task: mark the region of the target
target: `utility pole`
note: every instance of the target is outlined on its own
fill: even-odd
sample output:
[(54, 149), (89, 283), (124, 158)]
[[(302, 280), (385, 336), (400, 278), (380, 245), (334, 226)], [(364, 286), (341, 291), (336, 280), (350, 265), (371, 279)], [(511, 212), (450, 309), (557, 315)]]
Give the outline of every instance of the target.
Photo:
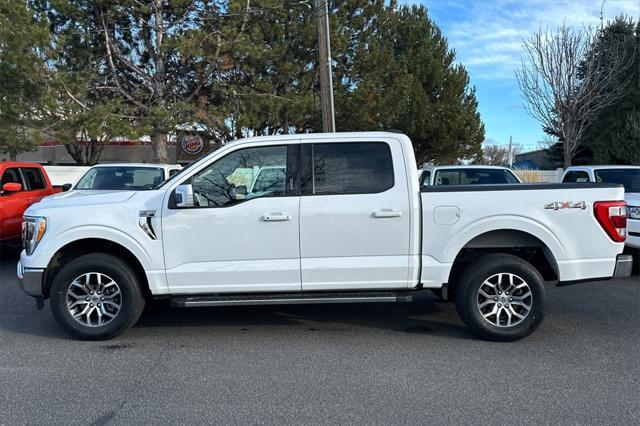
[(335, 119), (333, 93), (332, 78), (332, 71), (330, 47), (329, 15), (328, 10), (327, 0), (317, 0), (318, 39), (321, 94), (321, 105), (323, 128), (323, 132), (335, 132)]
[(511, 169), (513, 164), (512, 147), (512, 135), (510, 135), (509, 147), (508, 151), (509, 161), (509, 169)]

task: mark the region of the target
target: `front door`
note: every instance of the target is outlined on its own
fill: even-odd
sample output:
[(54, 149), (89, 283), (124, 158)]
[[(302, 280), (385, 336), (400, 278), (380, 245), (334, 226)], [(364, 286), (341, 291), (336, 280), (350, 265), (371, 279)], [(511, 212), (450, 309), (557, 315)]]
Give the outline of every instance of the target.
[(26, 185), (26, 196), (28, 200), (27, 203), (29, 206), (38, 202), (43, 198), (51, 194), (47, 180), (46, 181), (41, 169), (36, 167), (21, 167), (20, 170), (23, 176), (24, 181)]
[(29, 205), (29, 198), (26, 194), (26, 188), (20, 172), (18, 168), (6, 168), (0, 178), (0, 190), (5, 183), (19, 183), (22, 187), (21, 191), (17, 192), (0, 194), (0, 240), (8, 240), (20, 237), (22, 218), (23, 220), (23, 213)]
[(166, 202), (162, 217), (162, 224), (166, 271), (170, 291), (174, 294), (240, 292), (300, 291), (299, 208), (299, 189), (295, 171), (299, 160), (299, 143), (266, 146), (253, 144), (245, 147), (241, 146), (187, 177), (180, 180), (180, 184), (192, 183), (195, 206), (190, 208), (171, 208)]
[(410, 204), (407, 184), (408, 176), (404, 164), (401, 144), (397, 141), (338, 142), (334, 140), (319, 140), (302, 145), (303, 158), (302, 191), (300, 216), (301, 226), (301, 265), (303, 290), (323, 290), (384, 289), (407, 288), (409, 272), (410, 228)]

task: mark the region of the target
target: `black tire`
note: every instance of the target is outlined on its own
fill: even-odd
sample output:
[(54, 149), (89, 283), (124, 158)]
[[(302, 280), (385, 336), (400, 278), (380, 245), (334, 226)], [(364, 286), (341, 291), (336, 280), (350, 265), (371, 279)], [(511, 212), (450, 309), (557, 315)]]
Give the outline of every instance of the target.
[[(466, 267), (461, 275), (455, 300), (457, 312), (463, 321), (474, 334), (484, 339), (495, 341), (513, 341), (526, 337), (538, 328), (542, 321), (544, 316), (545, 295), (544, 282), (540, 274), (531, 264), (520, 258), (509, 254), (491, 254), (480, 257)], [(514, 304), (511, 298), (511, 305), (497, 305), (501, 301), (509, 303), (508, 292), (501, 292), (500, 298), (497, 302), (491, 301), (478, 293), (481, 287), (486, 290), (485, 280), (491, 279), (493, 283), (499, 279), (498, 274), (511, 274), (516, 276), (515, 280), (519, 283), (518, 277), (527, 284), (531, 294), (525, 301), (532, 304), (526, 315), (523, 307)], [(480, 302), (489, 302), (488, 307), (479, 308)], [(504, 324), (508, 321), (521, 321), (511, 326)], [(525, 318), (521, 319), (512, 315), (514, 311)], [(495, 308), (499, 310), (497, 315), (491, 313)], [(485, 314), (490, 316), (485, 318), (481, 309), (485, 309)], [(527, 293), (517, 293), (518, 297)], [(513, 297), (517, 299), (516, 295), (512, 293)], [(526, 291), (526, 289), (516, 291)]]
[[(135, 273), (124, 261), (112, 255), (104, 253), (93, 253), (78, 257), (62, 267), (53, 280), (50, 295), (52, 312), (59, 325), (70, 335), (81, 340), (105, 340), (115, 337), (135, 324), (144, 310), (145, 302), (142, 290)], [(117, 300), (120, 306), (114, 317), (106, 321), (104, 325), (88, 326), (75, 319), (68, 309), (68, 300), (67, 292), (75, 279), (91, 272), (103, 274), (112, 279), (117, 285), (121, 296)], [(108, 308), (105, 302), (102, 313)]]

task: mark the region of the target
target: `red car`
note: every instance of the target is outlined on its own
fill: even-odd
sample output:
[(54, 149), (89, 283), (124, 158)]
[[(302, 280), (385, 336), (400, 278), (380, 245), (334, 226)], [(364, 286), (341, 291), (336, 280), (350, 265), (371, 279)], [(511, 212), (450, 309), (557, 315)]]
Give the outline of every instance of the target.
[(20, 238), (23, 212), (32, 204), (36, 203), (45, 197), (68, 189), (70, 185), (59, 186), (53, 187), (45, 170), (40, 164), (21, 162), (0, 162), (0, 242), (16, 239)]

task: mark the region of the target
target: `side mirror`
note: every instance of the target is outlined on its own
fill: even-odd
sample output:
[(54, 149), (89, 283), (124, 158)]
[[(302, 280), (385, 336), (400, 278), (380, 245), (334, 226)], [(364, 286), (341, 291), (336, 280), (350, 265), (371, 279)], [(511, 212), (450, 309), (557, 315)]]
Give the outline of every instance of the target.
[(181, 208), (194, 207), (194, 203), (193, 188), (191, 184), (184, 184), (176, 187), (173, 196), (176, 207)]
[(71, 189), (73, 185), (70, 183), (65, 183), (67, 184), (62, 185), (62, 191), (65, 192), (70, 190)]
[(5, 183), (2, 187), (2, 191), (3, 193), (7, 193), (18, 192), (22, 190), (22, 186), (20, 183), (8, 182), (10, 183)]

